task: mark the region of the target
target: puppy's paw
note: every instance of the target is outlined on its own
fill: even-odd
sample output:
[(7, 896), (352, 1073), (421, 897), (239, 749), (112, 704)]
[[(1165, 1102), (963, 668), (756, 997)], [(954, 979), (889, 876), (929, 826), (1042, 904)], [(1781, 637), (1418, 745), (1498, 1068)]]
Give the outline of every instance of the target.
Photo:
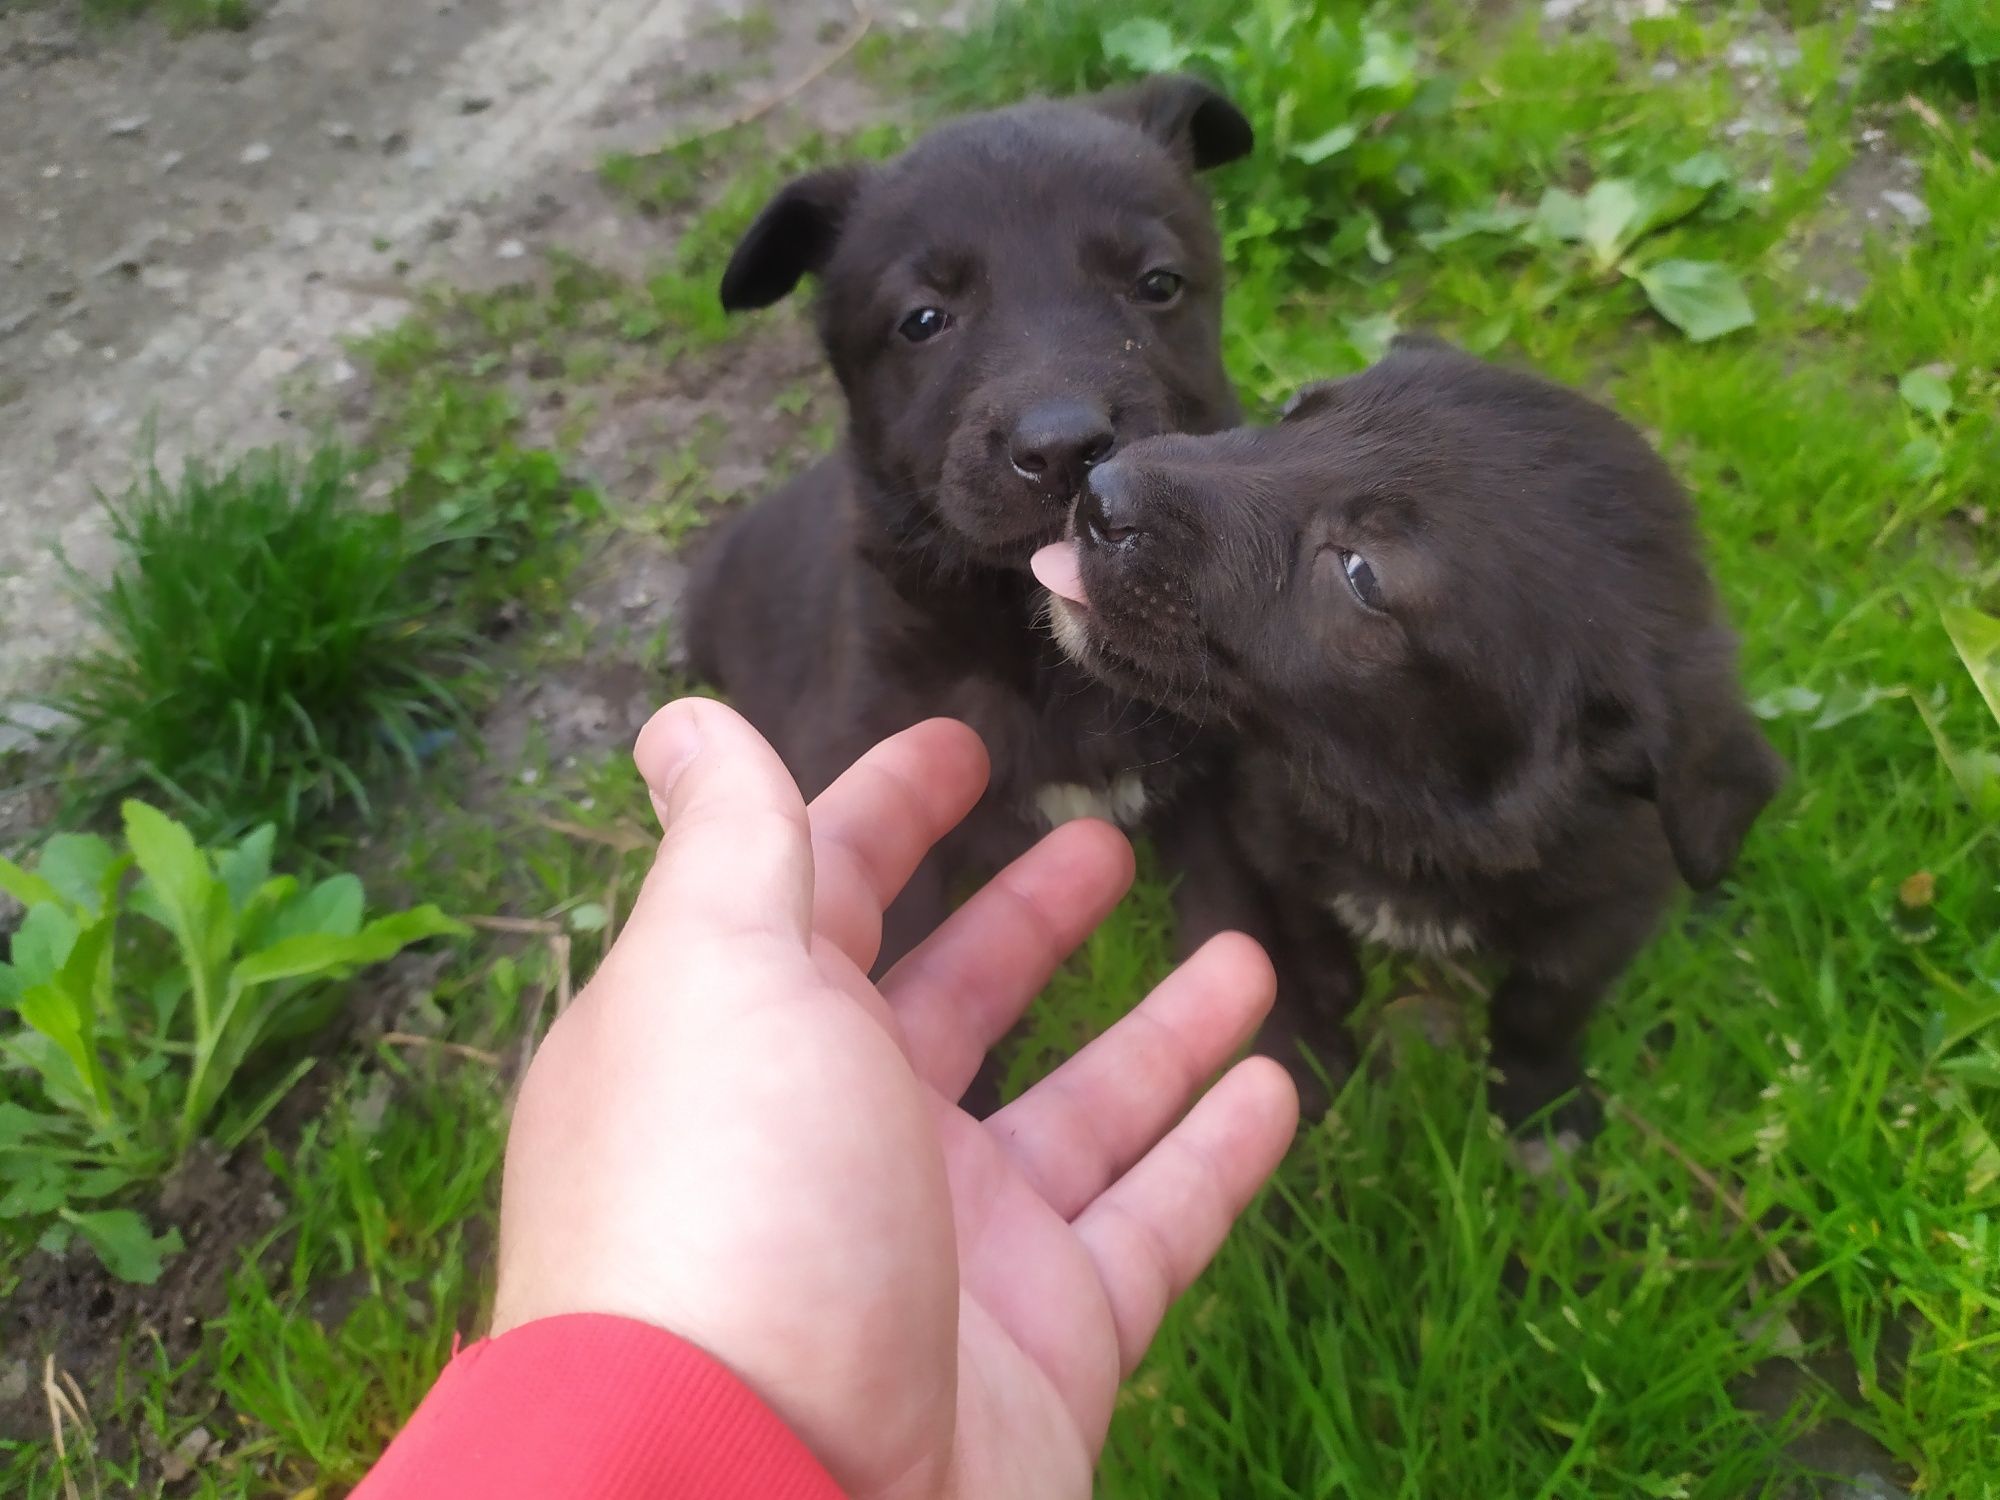
[(1488, 1105), (1509, 1131), (1521, 1135), (1571, 1135), (1580, 1143), (1592, 1139), (1602, 1127), (1602, 1111), (1576, 1063), (1568, 1058), (1554, 1061), (1495, 1053), (1491, 1060), (1492, 1074), (1488, 1092)]

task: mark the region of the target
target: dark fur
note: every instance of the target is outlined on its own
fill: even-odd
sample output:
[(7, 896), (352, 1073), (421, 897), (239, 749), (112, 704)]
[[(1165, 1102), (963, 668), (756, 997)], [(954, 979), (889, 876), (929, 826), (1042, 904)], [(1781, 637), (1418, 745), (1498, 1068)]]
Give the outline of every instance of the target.
[[(1744, 705), (1735, 672), (1735, 646), (1702, 563), (1690, 508), (1666, 468), (1632, 427), (1578, 394), (1426, 340), (1400, 340), (1374, 369), (1304, 391), (1278, 427), (1148, 441), (1099, 471), (1078, 514), (1087, 610), (1064, 609), (1058, 623), (1081, 659), (1107, 680), (1230, 727), (1240, 748), (1227, 815), (1241, 852), (1267, 882), (1277, 914), (1272, 939), (1294, 1028), (1336, 1053), (1361, 980), (1348, 927), (1371, 927), (1384, 909), (1405, 927), (1463, 934), (1510, 965), (1492, 1000), (1491, 1035), (1500, 1113), (1519, 1124), (1578, 1085), (1580, 1034), (1591, 1009), (1651, 934), (1679, 875), (1698, 888), (1718, 881), (1784, 772)], [(1349, 580), (1343, 550), (1371, 565), (1384, 609), (1365, 608)]]
[[(1125, 773), (1141, 773), (1156, 809), (1190, 771), (1192, 726), (1098, 684), (1065, 659), (1049, 638), (1027, 560), (1062, 531), (1087, 467), (1115, 446), (1162, 431), (1214, 431), (1239, 417), (1219, 353), (1222, 265), (1210, 211), (1192, 173), (1247, 152), (1251, 129), (1231, 104), (1194, 79), (1162, 78), (1086, 100), (1030, 104), (945, 125), (891, 163), (820, 170), (788, 185), (749, 228), (724, 277), (722, 299), (732, 309), (767, 305), (817, 275), (817, 327), (849, 407), (846, 445), (728, 527), (698, 560), (685, 611), (691, 663), (771, 739), (810, 796), (879, 739), (935, 714), (963, 718), (984, 736), (995, 770), (982, 806), (916, 878), (889, 918), (884, 963), (942, 920), (955, 883), (1019, 855), (1046, 827), (1036, 795), (1051, 783), (1106, 789)], [(918, 308), (942, 309), (954, 320), (942, 335), (914, 344), (898, 330)], [(1163, 268), (1186, 279), (1172, 306), (1138, 301), (1137, 282)]]

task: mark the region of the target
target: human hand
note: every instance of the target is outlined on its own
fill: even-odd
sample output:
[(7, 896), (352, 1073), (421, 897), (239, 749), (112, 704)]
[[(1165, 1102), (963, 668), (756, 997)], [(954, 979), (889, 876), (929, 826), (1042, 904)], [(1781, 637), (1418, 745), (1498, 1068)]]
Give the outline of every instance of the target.
[(524, 1080), (506, 1155), (494, 1332), (563, 1312), (613, 1313), (663, 1326), (722, 1360), (784, 1419), (855, 1498), (1087, 1496), (1119, 1382), (1291, 1141), (1298, 1111), (1290, 1079), (1269, 1059), (1243, 1061), (1180, 1116), (1270, 1008), (1275, 981), (1260, 948), (1232, 934), (1213, 940), (1108, 1033), (985, 1123), (955, 1107), (985, 1053), (1130, 884), (1130, 847), (1104, 823), (1066, 824), (982, 890), (875, 988), (869, 981), (883, 910), (933, 843), (970, 811), (987, 778), (984, 750), (965, 726), (936, 720), (885, 741), (807, 808), (774, 752), (727, 707), (685, 699), (654, 716), (636, 750), (666, 834), (629, 921), (597, 975), (550, 1031)]

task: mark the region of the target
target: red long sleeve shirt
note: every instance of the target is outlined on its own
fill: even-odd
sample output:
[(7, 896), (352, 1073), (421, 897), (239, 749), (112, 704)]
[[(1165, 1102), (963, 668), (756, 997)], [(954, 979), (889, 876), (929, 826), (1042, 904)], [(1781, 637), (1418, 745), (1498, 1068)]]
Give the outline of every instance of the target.
[(843, 1500), (841, 1492), (810, 1452), (742, 1382), (708, 1354), (658, 1328), (617, 1317), (579, 1314), (536, 1321), (464, 1349), (453, 1359), (411, 1420), (356, 1492), (353, 1500), (571, 1500)]

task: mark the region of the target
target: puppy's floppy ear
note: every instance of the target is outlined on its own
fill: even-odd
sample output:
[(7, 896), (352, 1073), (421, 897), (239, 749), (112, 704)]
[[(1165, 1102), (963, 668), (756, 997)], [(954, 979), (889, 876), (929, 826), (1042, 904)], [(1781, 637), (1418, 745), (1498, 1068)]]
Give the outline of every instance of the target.
[(811, 172), (787, 184), (760, 213), (737, 246), (722, 277), (720, 292), (723, 308), (731, 312), (767, 307), (785, 297), (806, 274), (819, 272), (827, 264), (847, 216), (864, 180), (865, 168), (845, 164)]
[(1713, 887), (1728, 871), (1752, 825), (1783, 784), (1788, 770), (1751, 715), (1735, 677), (1733, 639), (1718, 627), (1708, 632), (1696, 648), (1666, 669), (1659, 700), (1642, 712), (1657, 721), (1641, 729), (1639, 720), (1595, 704), (1586, 717), (1599, 716), (1595, 741), (1599, 761), (1615, 784), (1654, 798), (1674, 860), (1684, 880), (1697, 891)]
[(1250, 122), (1228, 98), (1204, 81), (1188, 75), (1161, 74), (1095, 95), (1090, 103), (1101, 112), (1133, 124), (1165, 146), (1193, 170), (1201, 171), (1236, 160), (1250, 153), (1256, 136)]

